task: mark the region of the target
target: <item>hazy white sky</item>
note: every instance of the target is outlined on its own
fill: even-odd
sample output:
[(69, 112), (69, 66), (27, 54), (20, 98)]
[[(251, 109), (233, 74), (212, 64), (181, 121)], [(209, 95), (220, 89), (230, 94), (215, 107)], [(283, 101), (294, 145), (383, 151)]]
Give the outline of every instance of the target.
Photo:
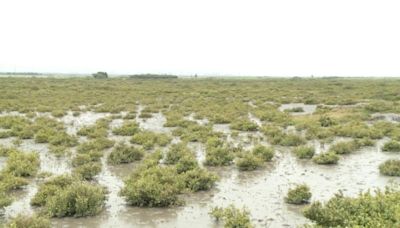
[(0, 0), (0, 71), (80, 72), (85, 73), (102, 70), (111, 73), (157, 73), (215, 75), (272, 75), (277, 76), (304, 75), (371, 76), (375, 75), (400, 76), (400, 0), (276, 0), (272, 1), (234, 0), (140, 0), (111, 0), (107, 1), (95, 0)]

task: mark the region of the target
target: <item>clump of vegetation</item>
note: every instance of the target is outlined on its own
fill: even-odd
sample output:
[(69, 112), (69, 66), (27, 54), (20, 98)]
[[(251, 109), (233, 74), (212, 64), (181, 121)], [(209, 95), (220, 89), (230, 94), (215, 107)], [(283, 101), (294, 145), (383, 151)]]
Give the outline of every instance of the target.
[(357, 142), (355, 141), (347, 141), (345, 142), (337, 142), (337, 143), (332, 145), (329, 149), (330, 151), (335, 153), (338, 154), (348, 154), (355, 151), (355, 150), (359, 149), (359, 146)]
[(40, 163), (39, 157), (38, 154), (33, 152), (27, 153), (15, 151), (11, 153), (10, 152), (7, 162), (6, 166), (4, 171), (17, 177), (30, 177), (35, 176), (39, 169)]
[(298, 185), (294, 188), (289, 190), (286, 197), (285, 198), (285, 202), (289, 203), (290, 204), (304, 204), (308, 203), (312, 195), (308, 186), (304, 184), (300, 185)]
[(110, 120), (108, 119), (103, 118), (98, 120), (97, 120), (95, 124), (90, 126), (86, 126), (80, 129), (77, 133), (78, 135), (82, 136), (86, 136), (93, 139), (94, 138), (107, 137), (108, 133), (107, 131), (109, 126)]
[(322, 153), (315, 156), (314, 155), (313, 161), (318, 164), (327, 164), (325, 165), (337, 164), (339, 160), (339, 156), (336, 153), (332, 152), (325, 152), (327, 153)]
[(400, 152), (400, 143), (396, 141), (392, 140), (390, 141), (385, 143), (382, 149), (383, 151), (392, 152)]
[(117, 128), (115, 128), (111, 131), (116, 135), (127, 136), (132, 136), (137, 133), (138, 133), (140, 129), (138, 124), (136, 122), (132, 121), (126, 121), (122, 124), (123, 125)]
[(296, 156), (300, 159), (310, 159), (314, 156), (315, 152), (315, 148), (311, 146), (298, 146), (300, 147), (296, 147), (293, 151)]
[(225, 208), (217, 207), (212, 208), (210, 214), (217, 222), (222, 221), (224, 225), (225, 228), (233, 228), (237, 227), (244, 228), (250, 228), (254, 227), (251, 222), (250, 217), (250, 213), (245, 209), (239, 209), (232, 205), (229, 206)]
[(218, 178), (216, 175), (209, 172), (204, 169), (196, 168), (194, 169), (186, 171), (188, 172), (183, 173), (183, 178), (185, 186), (185, 187), (191, 191), (195, 192), (200, 191), (205, 191), (211, 189), (214, 185)]
[(7, 228), (50, 228), (51, 226), (50, 220), (46, 217), (42, 216), (34, 215), (29, 216), (21, 214), (11, 219), (5, 226)]
[(85, 182), (72, 176), (63, 175), (52, 178), (40, 186), (38, 191), (31, 201), (31, 205), (43, 207), (44, 212), (51, 217), (75, 217), (92, 216), (101, 212), (104, 207), (105, 198), (105, 190), (101, 187)]
[(397, 227), (400, 223), (400, 218), (398, 215), (398, 203), (400, 200), (400, 192), (394, 190), (388, 189), (385, 191), (376, 191), (374, 195), (369, 192), (361, 193), (355, 198), (346, 197), (340, 192), (324, 204), (318, 201), (311, 204), (304, 212), (305, 217), (315, 222), (317, 226), (324, 227)]
[(234, 158), (234, 155), (232, 149), (227, 146), (222, 146), (213, 148), (207, 147), (206, 152), (206, 154), (205, 165), (212, 166), (227, 166), (231, 164)]
[(132, 137), (131, 142), (136, 144), (143, 145), (143, 147), (147, 149), (151, 149), (156, 145), (160, 146), (164, 146), (168, 145), (171, 141), (172, 140), (168, 135), (164, 134), (159, 134), (149, 131), (142, 131), (137, 133)]
[(237, 158), (235, 162), (236, 166), (242, 171), (251, 171), (256, 169), (262, 166), (263, 162), (263, 160), (259, 157), (251, 153), (244, 153)]
[(258, 125), (255, 123), (247, 119), (239, 119), (230, 124), (231, 128), (235, 130), (244, 131), (257, 131), (258, 129)]
[(109, 163), (112, 164), (131, 163), (131, 162), (141, 160), (144, 155), (144, 152), (140, 149), (133, 146), (129, 146), (124, 143), (118, 143), (109, 155), (108, 160)]
[(400, 160), (391, 159), (386, 161), (379, 166), (380, 173), (384, 175), (391, 176), (400, 176)]
[(267, 147), (262, 145), (258, 145), (254, 147), (252, 151), (253, 155), (254, 155), (260, 158), (264, 161), (266, 162), (271, 161), (274, 156), (274, 151), (272, 147)]

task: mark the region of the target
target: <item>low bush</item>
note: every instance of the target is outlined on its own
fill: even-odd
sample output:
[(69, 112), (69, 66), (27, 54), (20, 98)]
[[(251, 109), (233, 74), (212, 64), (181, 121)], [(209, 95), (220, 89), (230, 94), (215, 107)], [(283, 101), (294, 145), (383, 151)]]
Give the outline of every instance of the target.
[(95, 176), (101, 172), (102, 168), (102, 164), (99, 162), (89, 162), (76, 167), (73, 171), (73, 173), (83, 179), (88, 180), (92, 180)]
[(4, 192), (1, 190), (0, 191), (0, 210), (4, 208), (5, 207), (9, 206), (12, 202), (13, 200), (9, 195), (8, 193)]
[(184, 187), (184, 182), (178, 175), (174, 167), (166, 167), (155, 166), (151, 167), (148, 167), (140, 171), (140, 169), (129, 176), (127, 180), (125, 180), (125, 185), (120, 194), (125, 197), (127, 201), (130, 205), (144, 207), (165, 207), (173, 205), (182, 204), (178, 197)]
[(318, 164), (326, 164), (328, 165), (333, 164), (337, 164), (339, 159), (339, 157), (336, 153), (332, 152), (328, 152), (326, 153), (322, 153), (315, 156), (314, 155), (313, 161)]
[(167, 164), (176, 164), (179, 160), (185, 156), (187, 156), (193, 154), (189, 149), (185, 143), (177, 143), (179, 144), (175, 144), (171, 145), (170, 149), (166, 152), (166, 157), (165, 155), (164, 162)]
[(302, 145), (306, 143), (306, 140), (302, 137), (296, 134), (290, 133), (289, 134), (285, 134), (282, 139), (278, 144), (284, 146), (297, 146)]
[(217, 222), (222, 221), (224, 225), (225, 228), (250, 228), (254, 227), (251, 222), (250, 217), (250, 213), (245, 209), (239, 209), (235, 207), (232, 205), (229, 206), (225, 208), (217, 207), (212, 208), (210, 214)]
[(136, 122), (130, 121), (125, 121), (121, 127), (115, 128), (111, 131), (116, 135), (128, 136), (132, 136), (137, 133), (138, 133), (140, 129), (139, 126)]
[(114, 144), (115, 143), (114, 141), (107, 138), (101, 137), (83, 143), (78, 146), (77, 148), (77, 152), (80, 153), (86, 153), (90, 151), (101, 151), (105, 149), (111, 148)]
[(218, 178), (216, 175), (211, 173), (204, 169), (197, 168), (189, 170), (184, 173), (183, 174), (183, 178), (185, 186), (185, 187), (191, 191), (195, 192), (200, 191), (205, 191), (211, 189), (214, 185)]
[(400, 143), (396, 141), (392, 140), (390, 141), (385, 143), (382, 149), (383, 151), (392, 152), (400, 152)]
[(244, 153), (244, 154), (237, 158), (235, 162), (236, 166), (242, 171), (251, 171), (256, 169), (262, 166), (263, 162), (263, 161), (261, 158), (250, 153)]
[(297, 158), (298, 157), (300, 159), (310, 159), (314, 156), (315, 152), (315, 148), (311, 146), (298, 146), (300, 147), (296, 147), (293, 151)]
[(104, 208), (105, 196), (105, 190), (101, 187), (82, 181), (74, 177), (66, 175), (63, 175), (52, 178), (40, 186), (38, 191), (31, 201), (31, 204), (37, 206), (42, 206), (45, 212), (52, 217), (68, 217), (72, 216), (75, 217), (92, 216), (98, 214)]
[(17, 151), (10, 153), (7, 162), (6, 166), (4, 170), (8, 173), (13, 175), (17, 177), (30, 177), (35, 176), (38, 171), (40, 166), (40, 162), (38, 154), (33, 152), (28, 153), (20, 152), (15, 152)]
[(304, 112), (304, 109), (301, 107), (294, 107), (292, 108), (283, 110), (286, 112), (294, 112), (295, 113)]
[(141, 160), (144, 155), (144, 152), (140, 149), (133, 146), (129, 146), (124, 143), (118, 143), (109, 155), (108, 158), (108, 163), (112, 164), (131, 163), (131, 162)]
[(15, 176), (9, 173), (3, 171), (1, 172), (0, 173), (0, 192), (7, 192), (13, 190), (19, 189), (28, 184), (28, 181), (24, 178)]
[(266, 162), (271, 161), (274, 155), (274, 151), (272, 147), (267, 147), (262, 145), (258, 145), (253, 148), (252, 153), (256, 156), (260, 158), (264, 161)]
[(324, 204), (318, 201), (311, 204), (304, 212), (305, 217), (315, 222), (318, 227), (397, 227), (400, 223), (399, 210), (400, 192), (398, 191), (388, 189), (385, 191), (378, 191), (372, 194), (369, 191), (365, 193), (361, 193), (355, 198), (346, 197), (340, 192), (337, 194)]
[(226, 146), (221, 146), (223, 147), (210, 148), (209, 146), (206, 150), (206, 154), (205, 165), (212, 166), (227, 166), (231, 164), (234, 158), (234, 155), (232, 149)]
[(132, 137), (131, 142), (136, 144), (143, 145), (144, 148), (149, 149), (153, 148), (156, 145), (161, 146), (165, 146), (170, 143), (172, 139), (167, 135), (165, 134), (159, 134), (149, 131), (141, 131), (136, 134)]
[(51, 226), (50, 220), (46, 217), (34, 215), (21, 215), (21, 214), (10, 220), (5, 226), (5, 228), (50, 228)]
[(312, 195), (308, 186), (304, 184), (302, 185), (298, 185), (294, 188), (289, 190), (286, 197), (285, 198), (285, 202), (289, 203), (290, 204), (304, 204), (308, 203)]
[(396, 160), (392, 159), (386, 161), (379, 166), (380, 173), (384, 175), (391, 176), (400, 176), (400, 160)]
[(97, 120), (95, 124), (90, 126), (86, 126), (80, 129), (77, 133), (78, 135), (82, 136), (86, 136), (93, 139), (94, 138), (107, 137), (108, 133), (107, 131), (109, 126), (110, 120), (108, 119), (103, 118), (98, 120)]
[(257, 131), (258, 129), (258, 125), (255, 123), (247, 119), (239, 119), (241, 120), (237, 120), (230, 124), (231, 128), (235, 130), (244, 131)]
[(49, 152), (57, 156), (58, 157), (64, 156), (68, 151), (68, 149), (64, 146), (56, 146), (50, 145), (49, 148)]
[(338, 142), (330, 146), (329, 151), (333, 152), (337, 154), (348, 154), (353, 152), (358, 149), (359, 149), (359, 146), (357, 142), (355, 141), (341, 141), (343, 142)]

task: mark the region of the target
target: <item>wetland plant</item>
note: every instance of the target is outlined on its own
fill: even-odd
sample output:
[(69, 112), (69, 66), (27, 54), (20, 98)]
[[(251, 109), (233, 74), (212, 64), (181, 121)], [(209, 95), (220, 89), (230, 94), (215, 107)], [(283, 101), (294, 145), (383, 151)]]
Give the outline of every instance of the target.
[(339, 156), (336, 153), (332, 152), (325, 152), (327, 153), (322, 153), (317, 155), (313, 157), (313, 161), (317, 164), (321, 164), (328, 165), (337, 164), (339, 160)]
[(235, 205), (231, 205), (225, 208), (219, 207), (215, 207), (211, 209), (210, 214), (214, 219), (218, 222), (222, 221), (224, 225), (224, 228), (252, 228), (254, 227), (251, 222), (250, 218), (250, 214), (248, 210), (244, 208), (243, 209), (239, 209), (234, 206)]
[(381, 174), (389, 176), (400, 176), (400, 160), (391, 159), (384, 162), (379, 166), (379, 170)]
[(20, 214), (10, 220), (5, 226), (5, 228), (49, 228), (51, 227), (51, 223), (49, 219), (47, 217), (35, 215), (24, 215)]
[(132, 121), (125, 121), (122, 125), (121, 127), (115, 128), (111, 131), (116, 135), (127, 136), (132, 136), (137, 133), (139, 132), (139, 126), (136, 122)]
[(347, 141), (345, 142), (337, 142), (337, 143), (332, 145), (329, 149), (329, 151), (333, 152), (337, 154), (348, 154), (353, 152), (358, 149), (359, 149), (360, 146), (359, 145), (356, 141)]
[(252, 153), (252, 154), (260, 158), (264, 161), (266, 162), (271, 161), (274, 156), (274, 149), (272, 147), (268, 147), (261, 145), (257, 145), (253, 148)]
[(239, 170), (244, 171), (250, 171), (255, 170), (263, 165), (263, 159), (251, 153), (245, 152), (237, 158), (236, 159), (235, 163)]
[(168, 145), (171, 141), (172, 140), (168, 135), (164, 134), (159, 134), (149, 131), (140, 131), (133, 136), (130, 141), (132, 143), (141, 145), (146, 149), (152, 149), (155, 145), (162, 146), (162, 147)]
[(316, 226), (321, 227), (397, 227), (400, 223), (399, 210), (400, 192), (392, 189), (387, 189), (384, 191), (377, 190), (374, 195), (369, 192), (361, 193), (356, 198), (345, 197), (342, 192), (338, 193), (324, 204), (318, 201), (313, 203), (305, 209), (304, 213), (305, 217), (316, 223)]
[(394, 140), (392, 140), (387, 142), (383, 145), (382, 150), (382, 151), (391, 152), (400, 152), (400, 143)]
[(107, 162), (114, 165), (119, 164), (126, 163), (130, 163), (134, 161), (138, 161), (142, 159), (144, 155), (144, 151), (140, 149), (133, 146), (129, 146), (122, 142), (118, 144), (117, 144), (109, 155), (108, 158)]
[(293, 151), (297, 158), (298, 157), (300, 159), (310, 159), (314, 156), (315, 152), (315, 148), (311, 146), (299, 146), (295, 148), (294, 149)]
[(298, 185), (294, 188), (290, 189), (289, 190), (286, 197), (285, 198), (285, 202), (291, 204), (307, 204), (309, 201), (312, 195), (308, 186), (304, 184), (300, 185)]

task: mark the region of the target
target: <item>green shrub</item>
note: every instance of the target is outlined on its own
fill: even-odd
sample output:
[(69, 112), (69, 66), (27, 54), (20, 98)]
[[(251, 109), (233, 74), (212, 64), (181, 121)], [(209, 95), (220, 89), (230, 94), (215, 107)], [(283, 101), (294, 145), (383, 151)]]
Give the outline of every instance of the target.
[(159, 134), (149, 131), (141, 131), (136, 134), (132, 137), (131, 142), (136, 144), (143, 145), (144, 148), (149, 149), (153, 148), (155, 145), (162, 146), (166, 146), (172, 140), (168, 135), (164, 134)]
[(384, 175), (391, 176), (400, 176), (400, 160), (396, 160), (392, 159), (386, 161), (379, 166), (380, 173)]
[(28, 181), (24, 178), (15, 176), (9, 173), (2, 171), (4, 172), (0, 172), (0, 192), (6, 192), (12, 190), (19, 189), (23, 186), (27, 185), (28, 183)]
[(235, 163), (239, 170), (244, 171), (251, 171), (256, 169), (262, 166), (263, 162), (263, 161), (261, 158), (250, 153), (245, 153), (236, 159)]
[(98, 214), (104, 208), (105, 196), (105, 190), (98, 186), (88, 183), (67, 175), (58, 176), (51, 179), (40, 186), (38, 191), (31, 201), (31, 205), (43, 206), (45, 211), (52, 217), (61, 217), (72, 216), (76, 217), (91, 216)]
[(359, 149), (359, 145), (354, 141), (347, 141), (345, 142), (337, 142), (337, 143), (332, 145), (329, 149), (331, 151), (337, 154), (348, 154), (355, 151), (355, 150)]
[(95, 124), (90, 126), (86, 126), (80, 129), (77, 133), (78, 135), (82, 136), (86, 136), (93, 139), (94, 138), (107, 137), (108, 133), (108, 129), (110, 121), (111, 120), (103, 118), (98, 120), (97, 120)]
[(34, 215), (30, 216), (24, 215), (18, 215), (9, 222), (7, 223), (5, 227), (8, 228), (50, 228), (51, 226), (50, 220), (48, 218), (41, 216)]
[(271, 161), (274, 155), (274, 151), (273, 148), (264, 146), (262, 145), (258, 145), (253, 148), (252, 153), (256, 156), (260, 158), (264, 161)]
[(12, 202), (13, 201), (12, 198), (10, 198), (9, 194), (6, 193), (2, 191), (0, 191), (0, 209), (4, 209), (2, 208), (9, 206)]
[(184, 183), (186, 188), (194, 192), (201, 191), (205, 191), (211, 189), (214, 185), (218, 178), (216, 175), (209, 172), (203, 169), (197, 168), (195, 168), (183, 173), (183, 177)]
[(289, 203), (290, 204), (303, 204), (308, 203), (312, 195), (308, 186), (304, 184), (302, 185), (298, 185), (294, 188), (289, 190), (286, 197), (285, 198), (285, 202)]
[(140, 149), (137, 148), (133, 146), (129, 146), (124, 143), (118, 143), (109, 155), (108, 160), (109, 163), (112, 164), (131, 163), (131, 162), (141, 160), (144, 155), (144, 152)]
[(182, 158), (187, 155), (189, 155), (194, 154), (186, 147), (188, 146), (184, 143), (177, 143), (179, 144), (175, 144), (171, 145), (170, 149), (167, 152), (164, 161), (167, 164), (175, 164)]
[(35, 176), (38, 170), (39, 170), (40, 162), (38, 154), (33, 152), (29, 153), (17, 152), (13, 152), (9, 154), (9, 155), (5, 169), (5, 173), (6, 172), (18, 177), (30, 177)]
[(324, 127), (328, 127), (332, 126), (336, 124), (334, 120), (328, 116), (321, 116), (319, 120), (320, 126)]
[(132, 136), (137, 133), (139, 132), (139, 126), (136, 122), (126, 121), (125, 121), (121, 127), (113, 129), (112, 132), (116, 135), (128, 136)]
[(34, 139), (36, 143), (47, 143), (49, 142), (51, 137), (56, 134), (56, 131), (50, 128), (44, 128), (37, 131), (37, 132)]
[(300, 159), (310, 159), (314, 156), (315, 152), (315, 148), (311, 146), (298, 146), (300, 147), (296, 147), (293, 151), (296, 156)]
[(285, 146), (298, 146), (306, 143), (306, 140), (302, 137), (296, 134), (288, 133), (290, 134), (285, 134), (281, 141), (279, 143), (280, 145)]
[(50, 145), (49, 148), (49, 152), (57, 156), (58, 157), (65, 155), (68, 151), (68, 149), (64, 146), (56, 146)]
[(230, 124), (231, 128), (235, 130), (244, 131), (257, 131), (258, 129), (258, 125), (247, 119), (239, 119), (241, 120), (237, 120)]
[(226, 208), (216, 207), (212, 208), (210, 215), (215, 218), (218, 222), (222, 220), (225, 228), (250, 228), (255, 227), (251, 224), (250, 217), (250, 213), (245, 209), (238, 209), (232, 205), (231, 205)]
[(224, 147), (208, 148), (207, 147), (206, 154), (205, 165), (212, 166), (226, 166), (231, 164), (234, 158), (234, 156), (231, 148), (230, 148), (226, 146), (222, 146)]
[(286, 112), (292, 112), (296, 113), (300, 112), (304, 112), (304, 109), (301, 107), (294, 107), (292, 108), (283, 110)]
[(192, 170), (198, 167), (198, 163), (193, 153), (189, 153), (191, 154), (187, 154), (180, 158), (176, 164), (176, 169), (178, 174), (186, 172), (190, 170)]
[(80, 153), (86, 153), (90, 151), (101, 151), (105, 149), (110, 148), (114, 145), (115, 142), (112, 140), (102, 137), (101, 137), (83, 143), (78, 146), (77, 148), (77, 152)]
[(339, 157), (336, 153), (332, 152), (328, 152), (326, 153), (322, 153), (315, 156), (314, 155), (313, 161), (318, 164), (326, 164), (328, 165), (333, 164), (337, 164), (339, 159)]
[(102, 168), (102, 164), (99, 162), (89, 162), (76, 167), (73, 171), (73, 173), (85, 180), (92, 180), (94, 176), (95, 176), (100, 173)]
[(390, 141), (385, 143), (382, 149), (383, 151), (394, 152), (400, 152), (400, 143), (396, 141), (392, 140)]
[(314, 222), (320, 227), (397, 227), (400, 223), (399, 210), (400, 192), (391, 190), (384, 191), (377, 191), (374, 195), (369, 192), (359, 194), (358, 197), (352, 198), (343, 196), (341, 192), (337, 194), (327, 202), (324, 204), (317, 202), (312, 203), (304, 212), (305, 217), (306, 217)]
[(178, 175), (174, 167), (168, 167), (152, 166), (154, 167), (149, 167), (142, 170), (140, 169), (131, 175), (129, 177), (125, 182), (125, 187), (122, 189), (121, 193), (130, 205), (144, 207), (165, 207), (173, 205), (182, 204), (178, 197), (184, 187), (184, 184), (182, 180)]

